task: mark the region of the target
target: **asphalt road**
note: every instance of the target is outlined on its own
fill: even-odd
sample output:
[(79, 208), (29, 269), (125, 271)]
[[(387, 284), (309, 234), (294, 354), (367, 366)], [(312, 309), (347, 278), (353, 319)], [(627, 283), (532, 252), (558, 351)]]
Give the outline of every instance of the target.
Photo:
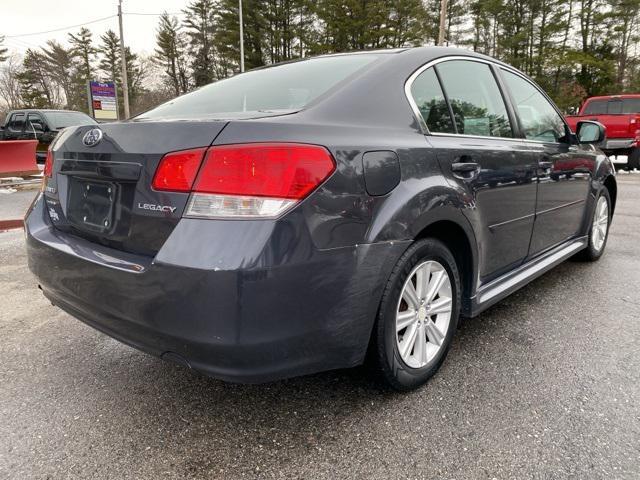
[(26, 266), (22, 232), (0, 233), (0, 478), (22, 479), (39, 478), (310, 478), (567, 479), (640, 479), (640, 198), (640, 175), (619, 175), (619, 202), (606, 254), (597, 264), (567, 262), (479, 317), (463, 323), (445, 365), (426, 387), (406, 395), (383, 392), (362, 369), (325, 373), (267, 385), (243, 386), (222, 383), (132, 350), (95, 331), (49, 305), (40, 294)]
[(39, 185), (37, 185), (10, 193), (5, 193), (1, 190), (7, 191), (7, 189), (0, 189), (0, 221), (7, 220), (22, 219), (24, 216), (27, 209), (38, 192)]

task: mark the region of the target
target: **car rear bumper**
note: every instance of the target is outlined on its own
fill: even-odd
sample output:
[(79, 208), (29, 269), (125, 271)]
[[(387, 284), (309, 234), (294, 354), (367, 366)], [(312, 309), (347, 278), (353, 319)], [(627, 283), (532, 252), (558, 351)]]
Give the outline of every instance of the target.
[[(363, 361), (383, 286), (397, 260), (407, 246), (406, 242), (387, 242), (318, 251), (303, 235), (283, 249), (281, 235), (255, 233), (255, 222), (236, 222), (228, 228), (216, 228), (216, 237), (206, 231), (215, 221), (182, 219), (161, 251), (153, 258), (126, 254), (61, 232), (52, 227), (41, 198), (36, 201), (25, 222), (29, 265), (44, 293), (53, 303), (87, 324), (123, 342), (148, 353), (184, 363), (208, 375), (225, 380), (249, 383), (267, 381), (325, 370), (354, 366)], [(175, 236), (195, 241), (191, 248), (177, 249)], [(263, 225), (259, 231), (275, 232)], [(206, 249), (199, 242), (207, 237)], [(231, 238), (221, 238), (226, 230)], [(248, 229), (243, 235), (238, 229)]]

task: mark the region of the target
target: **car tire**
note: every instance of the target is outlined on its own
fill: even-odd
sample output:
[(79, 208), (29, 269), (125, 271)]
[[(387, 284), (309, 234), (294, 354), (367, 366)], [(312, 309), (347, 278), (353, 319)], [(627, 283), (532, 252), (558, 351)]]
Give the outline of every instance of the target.
[(627, 163), (626, 167), (628, 171), (632, 171), (636, 169), (640, 169), (640, 148), (634, 148), (628, 157)]
[[(428, 238), (415, 242), (399, 259), (385, 287), (373, 333), (373, 355), (378, 370), (386, 384), (399, 391), (408, 391), (421, 386), (436, 373), (444, 360), (449, 349), (458, 324), (461, 300), (460, 275), (454, 258), (450, 250), (439, 240)], [(405, 322), (407, 327), (400, 328)], [(410, 342), (414, 339), (413, 348)]]
[[(588, 246), (578, 254), (577, 259), (585, 261), (597, 261), (603, 255), (607, 243), (612, 214), (611, 209), (611, 199), (607, 188), (603, 187), (598, 195), (596, 199), (595, 206), (590, 223), (590, 228), (588, 238)], [(606, 217), (603, 208), (604, 204), (606, 208)]]

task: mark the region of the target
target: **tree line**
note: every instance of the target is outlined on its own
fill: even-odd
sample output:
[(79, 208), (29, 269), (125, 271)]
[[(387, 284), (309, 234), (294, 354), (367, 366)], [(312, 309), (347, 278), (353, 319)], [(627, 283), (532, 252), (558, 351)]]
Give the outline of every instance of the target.
[[(530, 75), (566, 110), (578, 106), (586, 96), (640, 91), (639, 30), (640, 0), (449, 0), (445, 20), (445, 44), (463, 47), (501, 59)], [(245, 65), (247, 69), (319, 54), (368, 49), (407, 47), (436, 44), (441, 0), (243, 0)], [(198, 87), (236, 74), (240, 70), (238, 0), (190, 0), (179, 17), (166, 14), (160, 16), (156, 32), (156, 48), (151, 56), (143, 57), (126, 48), (125, 56), (132, 113), (139, 112)], [(120, 83), (120, 50), (118, 34), (110, 30), (96, 39), (88, 28), (83, 28), (68, 34), (66, 45), (51, 40), (38, 49), (28, 49), (20, 60), (10, 55), (0, 40), (0, 98), (4, 99), (4, 108), (30, 107), (87, 110), (87, 79), (115, 80)]]

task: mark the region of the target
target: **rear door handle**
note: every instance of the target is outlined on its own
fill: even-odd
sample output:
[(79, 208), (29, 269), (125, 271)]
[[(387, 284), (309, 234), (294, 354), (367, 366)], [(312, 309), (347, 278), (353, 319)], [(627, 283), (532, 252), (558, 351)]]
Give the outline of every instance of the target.
[(451, 165), (451, 169), (455, 176), (459, 178), (466, 179), (472, 179), (477, 175), (480, 170), (480, 164), (473, 162), (457, 162), (452, 164)]

